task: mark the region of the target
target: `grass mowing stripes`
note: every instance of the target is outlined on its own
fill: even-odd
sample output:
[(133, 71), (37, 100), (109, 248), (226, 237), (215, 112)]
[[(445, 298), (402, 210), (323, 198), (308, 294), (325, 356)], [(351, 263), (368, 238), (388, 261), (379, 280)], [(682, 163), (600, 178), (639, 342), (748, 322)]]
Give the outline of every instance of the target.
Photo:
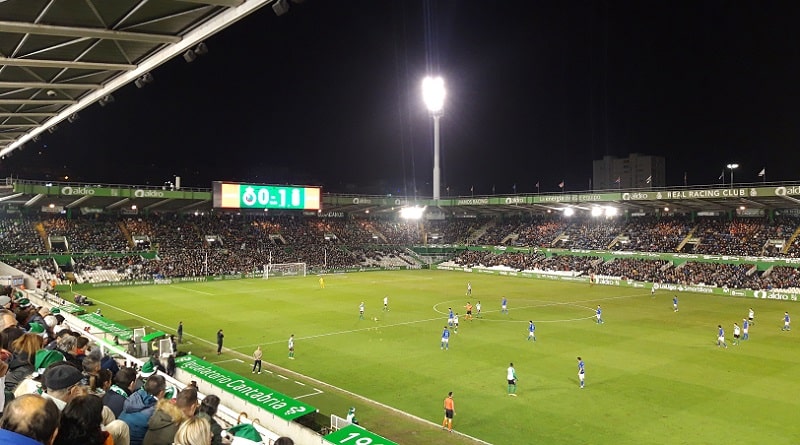
[[(317, 277), (248, 280), (98, 289), (84, 292), (101, 306), (105, 316), (134, 327), (144, 325), (173, 332), (179, 320), (184, 322), (187, 343), (180, 348), (214, 361), (215, 332), (224, 327), (227, 352), (218, 359), (241, 358), (246, 363), (224, 362), (219, 365), (243, 374), (249, 373), (249, 355), (260, 344), (269, 369), (281, 374), (282, 367), (439, 424), (443, 418), (442, 400), (452, 390), (456, 403), (455, 430), (494, 444), (717, 444), (753, 440), (774, 445), (800, 443), (800, 431), (795, 418), (800, 406), (800, 380), (795, 376), (800, 362), (800, 333), (781, 331), (783, 311), (796, 312), (796, 303), (680, 293), (679, 312), (672, 312), (672, 293), (659, 292), (653, 297), (645, 290), (440, 271), (399, 271), (326, 276), (326, 288), (320, 290)], [(309, 395), (309, 389), (266, 373), (257, 380), (288, 395), (299, 396), (325, 413), (346, 414), (348, 406), (357, 406), (360, 420), (366, 428), (404, 445), (471, 442), (462, 437), (441, 432), (435, 425), (416, 422), (324, 386), (322, 394)], [(732, 347), (733, 322), (741, 323), (750, 306), (756, 311), (756, 325), (751, 328), (751, 340)], [(460, 329), (452, 335), (448, 352), (438, 348), (448, 307), (459, 313)], [(519, 377), (518, 398), (506, 395), (505, 369), (513, 361)], [(464, 304), (481, 300), (484, 318), (469, 321), (464, 318)], [(586, 361), (586, 389), (578, 389), (577, 355)], [(716, 325), (725, 327), (729, 349), (716, 347)], [(296, 360), (287, 359), (286, 342), (291, 333), (296, 337)], [(535, 321), (537, 342), (526, 341), (528, 320)], [(604, 325), (594, 323), (594, 307), (602, 305)], [(509, 315), (499, 313), (502, 295), (509, 299)], [(358, 318), (358, 304), (366, 302), (365, 321)], [(389, 312), (382, 311), (384, 294), (389, 296)], [(473, 296), (465, 296), (467, 281), (472, 282)]]

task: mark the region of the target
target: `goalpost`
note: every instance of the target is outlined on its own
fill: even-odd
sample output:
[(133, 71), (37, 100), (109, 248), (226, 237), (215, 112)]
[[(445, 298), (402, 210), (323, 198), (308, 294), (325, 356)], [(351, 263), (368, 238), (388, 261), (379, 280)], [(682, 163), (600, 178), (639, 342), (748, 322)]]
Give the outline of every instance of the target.
[(300, 263), (287, 263), (265, 264), (263, 267), (263, 279), (292, 276), (306, 276), (307, 269), (305, 261)]

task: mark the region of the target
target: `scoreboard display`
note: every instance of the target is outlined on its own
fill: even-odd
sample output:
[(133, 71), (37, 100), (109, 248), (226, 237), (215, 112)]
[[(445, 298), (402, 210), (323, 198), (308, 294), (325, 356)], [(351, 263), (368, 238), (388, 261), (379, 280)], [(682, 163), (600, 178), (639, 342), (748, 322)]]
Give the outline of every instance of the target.
[(230, 209), (285, 209), (308, 210), (319, 210), (321, 202), (321, 189), (317, 187), (291, 186), (248, 184), (233, 183), (214, 181), (212, 185), (213, 208)]

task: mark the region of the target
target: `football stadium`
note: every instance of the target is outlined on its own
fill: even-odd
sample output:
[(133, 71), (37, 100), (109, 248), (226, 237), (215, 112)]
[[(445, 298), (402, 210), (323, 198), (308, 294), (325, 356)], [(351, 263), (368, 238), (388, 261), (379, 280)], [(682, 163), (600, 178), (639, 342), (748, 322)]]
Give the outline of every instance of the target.
[[(729, 164), (717, 183), (666, 185), (661, 171), (640, 173), (637, 180), (606, 178), (611, 187), (569, 191), (562, 180), (555, 192), (506, 193), (442, 195), (436, 158), (431, 196), (327, 192), (324, 185), (245, 182), (221, 176), (206, 187), (183, 187), (179, 177), (163, 185), (104, 183), (18, 176), (5, 178), (0, 186), (1, 378), (5, 386), (0, 442), (6, 443), (345, 444), (718, 444), (751, 441), (773, 445), (799, 444), (800, 383), (793, 373), (800, 365), (800, 343), (791, 323), (800, 292), (800, 181), (780, 181), (734, 182), (735, 164)], [(0, 2), (0, 31), (14, 36), (21, 49), (32, 36), (135, 43), (140, 56), (125, 64), (103, 43), (73, 50), (52, 39), (59, 60), (3, 50), (0, 69), (0, 156), (11, 156), (91, 105), (109, 105), (118, 87), (151, 83), (148, 73), (169, 59), (204, 56), (203, 40), (263, 6), (282, 16), (302, 2), (241, 0), (193, 1), (179, 14), (172, 2), (135, 2), (142, 28), (86, 26), (92, 21), (62, 1), (26, 3)], [(132, 18), (131, 5), (115, 7), (89, 0), (100, 17)], [(69, 83), (50, 82), (53, 68), (74, 73)], [(438, 107), (429, 104), (438, 133)]]

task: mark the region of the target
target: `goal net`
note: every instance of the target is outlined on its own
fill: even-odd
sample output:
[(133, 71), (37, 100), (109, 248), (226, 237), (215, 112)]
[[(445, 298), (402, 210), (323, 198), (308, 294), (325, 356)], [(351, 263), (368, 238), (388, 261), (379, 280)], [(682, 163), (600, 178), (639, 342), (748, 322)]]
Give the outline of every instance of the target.
[(274, 264), (266, 264), (263, 268), (263, 279), (267, 279), (279, 277), (306, 276), (306, 263), (278, 263)]

